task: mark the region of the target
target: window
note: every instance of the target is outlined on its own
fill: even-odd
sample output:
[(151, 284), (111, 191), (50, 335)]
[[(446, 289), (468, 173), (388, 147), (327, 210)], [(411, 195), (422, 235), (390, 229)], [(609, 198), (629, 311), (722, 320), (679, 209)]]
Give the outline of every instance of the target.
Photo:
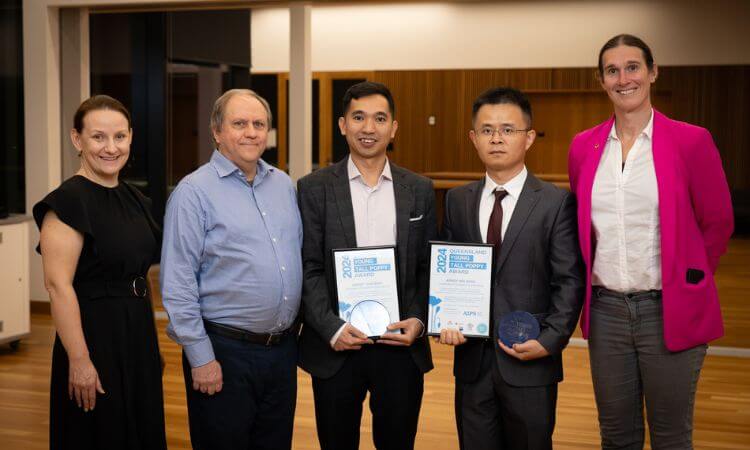
[(0, 195), (0, 217), (4, 217), (9, 213), (25, 213), (24, 137), (23, 73), (21, 0), (0, 0)]

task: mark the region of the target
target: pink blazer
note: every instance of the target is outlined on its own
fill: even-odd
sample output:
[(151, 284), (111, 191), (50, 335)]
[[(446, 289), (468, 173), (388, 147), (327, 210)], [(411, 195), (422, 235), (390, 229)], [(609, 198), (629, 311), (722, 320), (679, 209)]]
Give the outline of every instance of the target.
[[(705, 343), (723, 336), (723, 325), (717, 291), (713, 275), (718, 265), (720, 256), (725, 253), (733, 228), (734, 220), (729, 190), (718, 151), (709, 132), (704, 128), (673, 120), (654, 110), (653, 137), (653, 159), (657, 180), (660, 218), (664, 337), (667, 348), (671, 351), (683, 350)], [(614, 122), (614, 116), (605, 122), (578, 134), (572, 141), (569, 152), (569, 176), (571, 189), (576, 196), (578, 207), (579, 241), (587, 271), (586, 279), (588, 286), (581, 318), (581, 327), (584, 338), (588, 338), (591, 295), (592, 246), (591, 203), (593, 182), (608, 135)], [(705, 275), (699, 282), (694, 275), (701, 272)], [(693, 269), (691, 280), (687, 277), (688, 269)]]

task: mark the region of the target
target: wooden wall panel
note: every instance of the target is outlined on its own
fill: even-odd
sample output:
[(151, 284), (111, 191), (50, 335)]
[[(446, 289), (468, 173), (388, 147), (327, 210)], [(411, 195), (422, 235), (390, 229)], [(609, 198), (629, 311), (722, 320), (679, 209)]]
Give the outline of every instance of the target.
[[(427, 81), (433, 71), (395, 71), (391, 72), (375, 72), (374, 80), (386, 84), (392, 92), (396, 107), (396, 118), (399, 125), (394, 143), (394, 150), (388, 155), (395, 163), (419, 172), (424, 172), (429, 135), (426, 122), (430, 109), (428, 105), (428, 99), (430, 94)], [(442, 148), (436, 149), (430, 149), (430, 158), (434, 157), (437, 151), (441, 155), (447, 151)]]
[(583, 91), (575, 94), (567, 93), (546, 93), (536, 92), (528, 94), (532, 107), (533, 117), (533, 126), (537, 133), (536, 141), (527, 154), (527, 165), (533, 173), (567, 173), (567, 153), (572, 136), (584, 129), (607, 118), (611, 113), (611, 107), (608, 98), (603, 93)]
[(552, 69), (551, 82), (550, 89), (559, 90), (584, 90), (601, 91), (600, 84), (596, 75), (596, 69), (592, 68), (573, 68), (569, 69)]
[[(598, 88), (595, 92), (604, 102), (600, 101), (588, 91), (582, 93), (582, 102), (580, 89), (592, 90), (595, 78), (591, 69), (530, 69), (526, 70), (472, 70), (398, 71), (376, 72), (375, 78), (400, 92), (396, 95), (397, 109), (405, 101), (416, 107), (409, 107), (407, 117), (403, 113), (399, 114), (400, 130), (396, 140), (401, 153), (411, 153), (411, 144), (417, 144), (408, 134), (422, 138), (426, 135), (428, 139), (426, 159), (419, 158), (425, 153), (422, 149), (414, 150), (415, 155), (399, 155), (395, 160), (417, 172), (482, 172), (483, 167), (467, 135), (471, 127), (471, 108), (474, 98), (489, 87), (505, 85), (515, 86), (530, 93), (533, 109), (539, 109), (548, 130), (538, 144), (543, 149), (534, 149), (535, 154), (531, 154), (530, 168), (538, 172), (560, 173), (566, 171), (565, 154), (572, 135), (592, 122), (589, 113), (575, 121), (578, 116), (571, 116), (563, 107), (573, 102), (565, 101), (564, 97), (575, 98), (583, 111), (590, 112), (587, 108), (592, 98), (606, 106), (606, 97)], [(546, 96), (555, 88), (576, 91), (567, 92), (561, 97), (550, 97)], [(419, 79), (420, 86), (418, 91), (402, 78)], [(419, 92), (428, 97), (420, 101), (410, 99)], [(431, 114), (436, 118), (436, 126), (426, 125)], [(571, 131), (559, 136), (555, 134), (558, 128)], [(560, 119), (571, 120), (562, 127), (557, 123)], [(598, 107), (595, 116), (602, 116)]]
[(729, 184), (735, 190), (750, 190), (750, 66), (720, 66), (718, 67), (661, 67), (658, 83), (663, 83), (671, 89), (673, 95), (672, 116), (676, 119), (703, 126), (711, 132), (721, 154)]
[[(544, 68), (540, 69), (382, 71), (364, 73), (367, 79), (383, 82), (392, 90), (395, 99), (399, 126), (391, 158), (397, 163), (417, 172), (482, 172), (483, 168), (468, 137), (471, 126), (471, 108), (474, 98), (490, 86), (508, 85), (521, 89), (529, 96), (535, 116), (534, 127), (545, 134), (534, 145), (528, 159), (529, 168), (538, 173), (566, 173), (567, 150), (570, 141), (575, 134), (600, 122), (612, 113), (610, 104), (597, 79), (595, 68)], [(655, 107), (669, 116), (705, 127), (710, 130), (721, 153), (730, 186), (736, 190), (750, 190), (750, 66), (704, 66), (698, 67), (661, 67), (652, 95)], [(285, 125), (279, 117), (280, 166), (285, 167)], [(322, 135), (330, 132), (330, 121), (321, 119), (321, 147), (330, 146), (330, 139)], [(322, 72), (314, 74), (324, 83), (338, 74), (334, 72)], [(284, 108), (286, 92), (282, 90), (284, 77), (280, 76), (279, 106)], [(330, 115), (330, 102), (322, 101), (320, 115)], [(330, 159), (329, 149), (321, 148), (321, 162)], [(429, 116), (435, 116), (436, 122), (434, 126), (428, 124)]]
[(470, 167), (471, 160), (462, 149), (468, 139), (464, 130), (468, 130), (468, 124), (464, 119), (466, 109), (462, 71), (434, 71), (427, 80), (429, 97), (428, 102), (428, 116), (434, 116), (436, 120), (435, 125), (429, 125), (425, 117), (421, 126), (427, 126), (428, 141), (425, 150), (424, 171), (437, 171), (450, 164), (462, 171), (466, 167)]
[[(394, 160), (417, 172), (472, 172), (481, 171), (482, 167), (468, 138), (472, 102), (477, 95), (489, 87), (505, 85), (519, 88), (528, 94), (535, 114), (534, 127), (543, 132), (529, 155), (529, 167), (538, 173), (567, 173), (567, 146), (575, 134), (600, 122), (612, 113), (611, 106), (597, 79), (595, 68), (566, 68), (560, 69), (444, 70), (410, 71), (379, 71), (374, 74), (375, 80), (383, 82), (394, 90), (400, 123)], [(750, 70), (750, 66), (712, 66), (708, 67), (661, 67), (659, 78), (652, 92), (652, 100), (656, 108), (669, 116), (705, 127), (710, 130), (721, 152), (730, 185), (733, 189), (750, 189)], [(436, 116), (436, 126), (429, 127), (426, 122), (431, 115)]]
[[(610, 117), (612, 113), (611, 102), (603, 91), (583, 90), (553, 91), (528, 91), (528, 97), (532, 106), (533, 118), (533, 126), (538, 135), (534, 144), (527, 155), (526, 162), (530, 170), (538, 174), (567, 174), (567, 156), (570, 143), (573, 137), (579, 132), (603, 121)], [(671, 95), (665, 92), (655, 92), (652, 99), (655, 106), (661, 110), (670, 109)]]

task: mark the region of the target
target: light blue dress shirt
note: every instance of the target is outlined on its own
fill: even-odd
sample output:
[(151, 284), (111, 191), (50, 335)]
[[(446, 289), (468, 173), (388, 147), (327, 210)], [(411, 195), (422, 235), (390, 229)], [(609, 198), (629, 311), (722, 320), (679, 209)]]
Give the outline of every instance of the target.
[(259, 333), (278, 332), (286, 329), (294, 323), (299, 308), (302, 288), (302, 226), (294, 187), (287, 174), (259, 159), (256, 175), (251, 184), (240, 169), (218, 151), (214, 151), (210, 161), (184, 178), (170, 196), (165, 216), (160, 278), (164, 306), (169, 316), (168, 335), (183, 347), (192, 368), (200, 366), (214, 360), (213, 348), (204, 328), (203, 319)]

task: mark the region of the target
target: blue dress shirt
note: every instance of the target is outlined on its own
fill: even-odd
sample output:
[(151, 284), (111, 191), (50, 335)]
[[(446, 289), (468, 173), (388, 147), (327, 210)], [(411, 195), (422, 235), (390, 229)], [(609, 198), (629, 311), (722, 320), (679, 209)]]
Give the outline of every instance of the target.
[(219, 152), (215, 150), (210, 161), (181, 180), (169, 199), (165, 216), (160, 278), (164, 306), (169, 316), (168, 335), (183, 347), (191, 367), (198, 367), (215, 359), (212, 346), (204, 328), (203, 319), (259, 333), (278, 332), (292, 325), (298, 313), (302, 287), (302, 263), (301, 259), (302, 227), (294, 187), (288, 175), (259, 159), (255, 178), (250, 183), (239, 168)]

